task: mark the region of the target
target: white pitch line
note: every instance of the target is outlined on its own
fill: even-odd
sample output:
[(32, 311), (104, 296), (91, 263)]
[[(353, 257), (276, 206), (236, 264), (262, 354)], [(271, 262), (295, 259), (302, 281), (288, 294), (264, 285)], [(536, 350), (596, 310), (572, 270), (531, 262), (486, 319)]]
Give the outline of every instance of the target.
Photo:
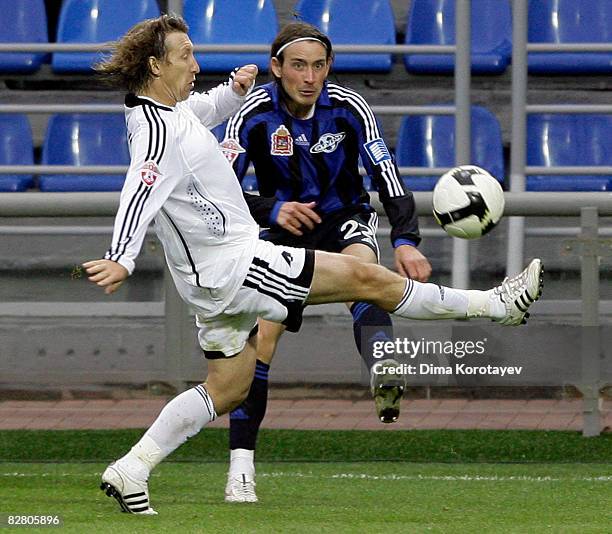
[(386, 475), (376, 475), (361, 473), (341, 473), (329, 475), (319, 475), (299, 473), (271, 472), (269, 473), (261, 473), (256, 476), (261, 477), (267, 477), (271, 478), (284, 477), (311, 478), (341, 479), (356, 480), (384, 480), (435, 481), (473, 481), (477, 482), (482, 481), (502, 482), (513, 481), (538, 482), (564, 481), (607, 482), (612, 482), (612, 476), (584, 477), (570, 477), (564, 478), (545, 476), (525, 476), (519, 475), (515, 476), (479, 475), (399, 475), (392, 474)]
[[(340, 473), (328, 475), (319, 475), (311, 473), (289, 472), (258, 473), (258, 478), (307, 478), (330, 479), (359, 480), (378, 480), (387, 481), (391, 480), (402, 481), (457, 481), (480, 482), (562, 482), (567, 481), (590, 482), (612, 482), (612, 476), (582, 477), (569, 477), (565, 478), (545, 476), (534, 476), (512, 475), (508, 476), (486, 475), (399, 475), (392, 474), (386, 475), (375, 475), (363, 473)], [(100, 477), (101, 473), (91, 473), (87, 474), (77, 473), (37, 473), (6, 472), (0, 473), (0, 477), (12, 478), (33, 477)]]

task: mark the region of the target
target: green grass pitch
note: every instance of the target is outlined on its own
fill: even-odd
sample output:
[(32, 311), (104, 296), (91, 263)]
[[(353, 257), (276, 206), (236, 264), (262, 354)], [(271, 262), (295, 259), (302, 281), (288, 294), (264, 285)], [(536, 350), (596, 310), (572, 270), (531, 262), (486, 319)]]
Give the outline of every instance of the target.
[(453, 431), (367, 432), (265, 431), (262, 435), (257, 489), (259, 504), (227, 504), (222, 501), (226, 474), (226, 430), (206, 430), (158, 467), (150, 479), (151, 502), (160, 515), (148, 518), (120, 513), (118, 504), (99, 490), (100, 475), (109, 460), (125, 449), (143, 431), (0, 432), (0, 518), (9, 514), (60, 515), (64, 521), (58, 532), (147, 532), (237, 532), (312, 533), (465, 532), (472, 533), (609, 532), (612, 521), (612, 442), (610, 434), (586, 440), (577, 433)]
[(62, 515), (62, 532), (283, 532), (577, 532), (608, 532), (612, 520), (611, 504), (612, 467), (608, 465), (529, 465), (372, 463), (264, 463), (259, 465), (258, 484), (259, 504), (225, 504), (223, 498), (226, 466), (221, 463), (167, 463), (160, 466), (150, 479), (151, 501), (160, 514), (154, 517), (139, 517), (121, 513), (115, 500), (107, 497), (98, 489), (99, 477), (106, 464), (0, 464), (0, 502), (5, 513)]

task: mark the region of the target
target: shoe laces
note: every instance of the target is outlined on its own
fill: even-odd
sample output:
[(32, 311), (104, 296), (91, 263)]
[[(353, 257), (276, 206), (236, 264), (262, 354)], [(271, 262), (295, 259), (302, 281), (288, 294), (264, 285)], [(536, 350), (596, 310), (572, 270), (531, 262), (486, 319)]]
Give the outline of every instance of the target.
[(240, 490), (243, 494), (254, 497), (255, 495), (255, 485), (256, 485), (254, 481), (240, 481)]
[(523, 272), (511, 278), (506, 277), (499, 286), (495, 288), (495, 293), (501, 297), (505, 294), (512, 298), (514, 297), (518, 290), (520, 290), (523, 286), (526, 273)]

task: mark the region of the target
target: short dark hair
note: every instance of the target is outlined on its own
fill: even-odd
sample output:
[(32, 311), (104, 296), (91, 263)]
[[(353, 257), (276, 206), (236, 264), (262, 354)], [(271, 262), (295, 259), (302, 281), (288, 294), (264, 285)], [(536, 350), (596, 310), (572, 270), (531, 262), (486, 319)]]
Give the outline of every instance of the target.
[(280, 57), (277, 55), (279, 50), (285, 45), (297, 39), (304, 38), (311, 38), (316, 39), (322, 42), (326, 49), (326, 59), (329, 61), (333, 56), (332, 44), (328, 36), (323, 33), (316, 27), (310, 24), (302, 22), (295, 22), (285, 25), (277, 35), (272, 44), (270, 53), (271, 57), (276, 57), (282, 64), (283, 58), (283, 53), (281, 52)]
[(135, 93), (142, 90), (148, 86), (153, 76), (150, 69), (148, 58), (153, 57), (161, 60), (165, 58), (167, 53), (165, 41), (168, 34), (178, 32), (187, 34), (189, 29), (184, 19), (178, 16), (165, 14), (157, 18), (145, 20), (136, 24), (118, 41), (112, 44), (113, 51), (111, 55), (94, 66), (94, 70), (100, 74), (109, 82)]

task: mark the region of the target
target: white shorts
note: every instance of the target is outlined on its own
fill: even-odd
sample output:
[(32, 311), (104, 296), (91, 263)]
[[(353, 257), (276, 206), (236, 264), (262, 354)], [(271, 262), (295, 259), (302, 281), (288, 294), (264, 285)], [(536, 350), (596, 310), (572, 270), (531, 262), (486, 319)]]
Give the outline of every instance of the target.
[(309, 293), (314, 271), (314, 250), (302, 249), (276, 245), (266, 241), (258, 240), (254, 256), (243, 283), (238, 292), (222, 314), (208, 319), (196, 314), (196, 323), (199, 328), (198, 339), (207, 359), (215, 359), (233, 356), (241, 352), (250, 336), (254, 334), (258, 317), (285, 325), (289, 331), (297, 332), (301, 326), (304, 303)]

